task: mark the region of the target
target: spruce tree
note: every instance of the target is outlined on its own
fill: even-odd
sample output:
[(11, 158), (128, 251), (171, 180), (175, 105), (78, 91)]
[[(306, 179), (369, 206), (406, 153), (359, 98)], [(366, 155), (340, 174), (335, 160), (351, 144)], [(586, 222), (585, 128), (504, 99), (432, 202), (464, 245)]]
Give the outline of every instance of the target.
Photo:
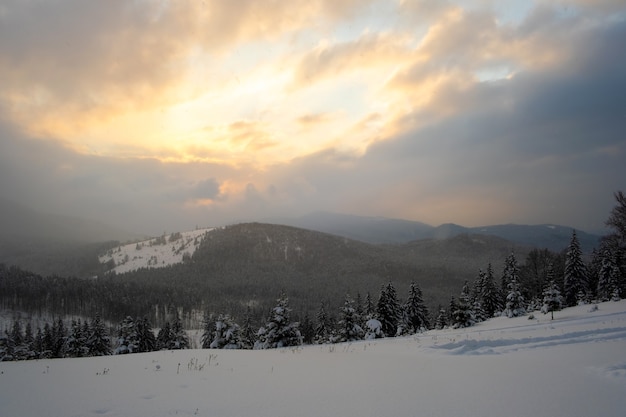
[(549, 311), (551, 314), (551, 319), (554, 320), (554, 311), (559, 311), (562, 306), (563, 298), (554, 280), (551, 280), (546, 288), (543, 293), (543, 305), (541, 309), (542, 313), (547, 314)]
[(422, 292), (419, 286), (415, 282), (411, 282), (409, 290), (409, 294), (406, 302), (404, 306), (404, 318), (406, 329), (408, 334), (412, 334), (426, 330), (429, 328), (428, 315), (428, 311), (422, 299)]
[(597, 296), (600, 301), (617, 300), (621, 299), (621, 290), (620, 286), (621, 276), (621, 272), (619, 266), (619, 249), (614, 241), (606, 240), (602, 242), (600, 251), (598, 256), (599, 260), (597, 292)]
[(344, 300), (344, 304), (340, 310), (340, 316), (338, 332), (338, 342), (346, 342), (359, 340), (363, 339), (365, 333), (363, 329), (359, 324), (361, 319), (358, 315), (354, 306), (354, 302), (350, 296), (346, 295)]
[(150, 352), (156, 350), (156, 340), (152, 326), (152, 325), (146, 316), (141, 319), (137, 319), (136, 321), (138, 340), (137, 352)]
[(481, 286), (481, 295), (480, 293), (481, 306), (487, 318), (490, 318), (503, 309), (502, 296), (496, 284), (491, 263), (488, 263), (487, 271), (484, 276), (484, 280)]
[(104, 325), (101, 320), (99, 315), (97, 314), (89, 326), (89, 333), (87, 337), (86, 344), (89, 356), (102, 356), (111, 354), (111, 342)]
[(564, 298), (567, 306), (574, 306), (584, 301), (588, 292), (587, 287), (587, 279), (585, 266), (582, 259), (582, 254), (575, 229), (572, 233), (572, 237), (567, 251), (565, 260), (564, 283), (563, 287), (564, 291)]
[(86, 345), (86, 336), (83, 331), (83, 327), (80, 319), (76, 320), (72, 320), (69, 334), (67, 344), (67, 352), (68, 356), (73, 357), (80, 357), (87, 356), (88, 352), (88, 349)]
[(118, 327), (118, 336), (114, 353), (117, 354), (124, 354), (139, 352), (139, 337), (135, 320), (128, 315), (120, 324)]
[(380, 296), (377, 305), (377, 319), (382, 323), (382, 330), (385, 336), (390, 337), (396, 336), (398, 330), (398, 326), (401, 320), (402, 316), (400, 305), (397, 298), (396, 291), (392, 283), (390, 282), (387, 284), (382, 286)]
[(471, 327), (475, 322), (474, 313), (472, 309), (472, 302), (468, 283), (466, 281), (459, 296), (458, 302), (454, 303), (456, 308), (452, 311), (452, 325), (457, 328)]
[(312, 344), (314, 339), (315, 333), (315, 329), (313, 323), (310, 318), (308, 312), (305, 315), (300, 327), (300, 329), (303, 339), (303, 344)]
[(189, 349), (190, 342), (186, 332), (183, 327), (182, 323), (179, 317), (177, 315), (171, 327), (171, 333), (172, 337), (171, 342), (169, 349)]
[(317, 324), (315, 328), (314, 342), (320, 344), (327, 343), (330, 341), (331, 331), (329, 324), (329, 321), (323, 301), (320, 305), (317, 315)]
[(201, 349), (209, 349), (211, 344), (213, 340), (214, 330), (214, 322), (213, 318), (209, 313), (205, 313), (203, 321), (203, 333), (201, 337)]
[(213, 339), (209, 346), (212, 349), (241, 349), (242, 346), (241, 341), (240, 326), (227, 314), (220, 314), (217, 319), (214, 325)]
[(273, 308), (265, 325), (259, 329), (257, 342), (255, 344), (255, 349), (279, 348), (293, 346), (297, 346), (302, 344), (302, 337), (299, 328), (299, 324), (295, 322), (290, 322), (290, 310), (288, 299), (283, 292), (277, 301), (277, 305)]
[(250, 307), (248, 306), (245, 314), (241, 332), (241, 341), (243, 349), (252, 349), (256, 340), (255, 332), (252, 326), (252, 319), (251, 314)]
[(171, 348), (173, 337), (171, 327), (169, 321), (166, 321), (163, 327), (159, 331), (157, 335), (156, 341), (157, 349), (160, 350), (167, 350)]
[(447, 326), (448, 320), (447, 322), (448, 315), (445, 309), (440, 305), (438, 309), (438, 314), (435, 321), (435, 329), (437, 330), (441, 330)]

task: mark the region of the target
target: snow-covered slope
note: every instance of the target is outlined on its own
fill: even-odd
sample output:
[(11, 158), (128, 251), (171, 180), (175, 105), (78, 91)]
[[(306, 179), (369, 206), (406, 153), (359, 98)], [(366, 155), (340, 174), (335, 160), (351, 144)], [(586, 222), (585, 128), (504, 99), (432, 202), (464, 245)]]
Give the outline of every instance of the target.
[(110, 250), (105, 254), (99, 257), (100, 263), (105, 264), (114, 261), (114, 266), (111, 270), (117, 273), (123, 273), (143, 268), (157, 268), (183, 262), (186, 257), (191, 257), (201, 242), (205, 235), (213, 229), (198, 229), (196, 230), (170, 234), (136, 243), (124, 245)]
[(555, 321), (541, 314), (533, 321), (526, 317), (494, 319), (467, 329), (431, 331), (412, 337), (266, 351), (238, 351), (204, 350), (168, 351), (118, 356), (0, 363), (0, 416), (31, 416), (221, 416), (279, 417), (284, 416), (339, 416), (346, 417), (385, 416), (568, 417), (585, 416), (622, 417), (626, 408), (626, 299), (616, 303), (603, 303), (594, 311), (588, 306), (580, 306), (555, 313)]

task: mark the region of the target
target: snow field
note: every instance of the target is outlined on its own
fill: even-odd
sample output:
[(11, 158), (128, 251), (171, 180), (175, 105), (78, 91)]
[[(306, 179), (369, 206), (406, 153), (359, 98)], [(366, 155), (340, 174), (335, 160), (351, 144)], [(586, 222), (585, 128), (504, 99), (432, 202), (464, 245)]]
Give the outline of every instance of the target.
[(117, 356), (0, 363), (0, 416), (7, 416), (195, 416), (355, 416), (508, 416), (521, 417), (623, 416), (626, 403), (626, 299), (616, 303), (602, 303), (597, 311), (589, 312), (589, 306), (580, 306), (555, 313), (555, 321), (539, 313), (533, 321), (526, 317), (494, 319), (466, 329), (431, 331), (410, 337), (259, 351), (225, 350), (199, 350), (165, 351)]
[(105, 264), (113, 260), (116, 266), (111, 270), (119, 274), (136, 270), (142, 268), (156, 268), (163, 267), (183, 262), (185, 256), (191, 256), (200, 244), (205, 235), (213, 229), (211, 228), (205, 228), (191, 231), (176, 233), (135, 243), (120, 246), (111, 250), (105, 254), (99, 257), (99, 262)]

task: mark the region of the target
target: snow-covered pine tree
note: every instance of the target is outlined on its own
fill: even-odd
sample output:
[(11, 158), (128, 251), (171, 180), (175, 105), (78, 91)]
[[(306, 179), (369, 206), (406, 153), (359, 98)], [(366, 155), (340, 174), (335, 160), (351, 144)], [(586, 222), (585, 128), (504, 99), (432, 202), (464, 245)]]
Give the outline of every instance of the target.
[(491, 263), (489, 263), (487, 269), (481, 289), (480, 299), (481, 301), (481, 306), (487, 318), (490, 318), (503, 309), (502, 296), (496, 284)]
[(159, 331), (157, 335), (156, 341), (157, 349), (160, 350), (165, 350), (169, 349), (172, 343), (173, 337), (170, 322), (166, 321), (163, 327)]
[(604, 241), (599, 252), (600, 264), (598, 273), (597, 296), (600, 301), (605, 301), (612, 300), (617, 301), (621, 298), (620, 287), (621, 272), (619, 267), (618, 252), (618, 248), (609, 241)]
[(53, 357), (52, 354), (54, 347), (54, 341), (52, 329), (47, 321), (44, 325), (43, 333), (43, 337), (42, 341), (43, 341), (41, 354), (41, 358), (49, 358)]
[(340, 319), (338, 325), (338, 335), (337, 342), (346, 342), (359, 340), (363, 339), (365, 332), (359, 324), (360, 318), (358, 315), (354, 306), (354, 302), (350, 296), (346, 295), (344, 300), (344, 304), (340, 310)]
[(201, 349), (209, 349), (211, 344), (213, 340), (214, 332), (215, 331), (214, 326), (215, 322), (212, 315), (205, 313), (203, 320), (203, 333), (201, 337)]
[(321, 344), (327, 343), (330, 341), (330, 337), (332, 332), (329, 325), (329, 320), (326, 311), (324, 303), (322, 302), (318, 311), (317, 316), (317, 324), (315, 327), (314, 343)]
[(141, 319), (137, 319), (136, 321), (138, 340), (137, 352), (150, 352), (156, 350), (156, 340), (152, 326), (152, 325), (146, 316)]
[(252, 317), (249, 305), (246, 310), (242, 327), (241, 332), (241, 341), (243, 349), (252, 349), (254, 345), (256, 339), (255, 332), (252, 326)]
[(60, 318), (53, 322), (52, 332), (53, 336), (53, 341), (52, 356), (56, 358), (63, 358), (65, 355), (66, 344), (67, 338), (67, 331), (64, 324), (62, 319)]
[(169, 349), (189, 349), (190, 342), (186, 332), (183, 327), (182, 323), (179, 317), (177, 315), (171, 327), (172, 340)]
[(519, 267), (515, 255), (512, 251), (506, 258), (502, 276), (502, 281), (506, 286), (506, 293), (504, 308), (502, 315), (510, 318), (525, 315), (526, 313), (524, 302), (525, 302), (521, 292), (519, 277)]
[(88, 355), (88, 349), (86, 345), (86, 336), (83, 331), (83, 326), (80, 319), (76, 320), (72, 320), (68, 337), (67, 344), (67, 355), (71, 357), (82, 357)]
[(582, 254), (577, 236), (575, 230), (573, 230), (571, 240), (566, 254), (565, 261), (564, 282), (563, 286), (564, 292), (564, 299), (567, 306), (574, 306), (585, 301), (588, 292), (587, 285), (587, 277), (585, 265), (582, 259)]
[(421, 288), (414, 282), (411, 282), (407, 300), (404, 305), (404, 320), (407, 334), (413, 334), (427, 330), (429, 327), (428, 314), (428, 310), (423, 301)]
[(115, 349), (114, 350), (114, 354), (125, 354), (138, 352), (139, 346), (139, 337), (135, 320), (131, 316), (127, 316), (118, 326), (118, 336)]
[(308, 312), (306, 312), (303, 320), (300, 326), (300, 331), (302, 335), (303, 339), (303, 344), (312, 344), (315, 334), (315, 329), (313, 323), (310, 318)]
[(436, 330), (441, 330), (447, 326), (447, 321), (448, 315), (445, 309), (440, 305), (438, 309), (439, 312), (436, 318), (435, 322), (435, 326), (434, 326)]
[(100, 318), (99, 314), (97, 314), (89, 326), (89, 331), (86, 342), (89, 356), (102, 356), (111, 354), (111, 343), (110, 338), (103, 323)]
[(456, 302), (456, 309), (452, 311), (452, 323), (453, 327), (458, 328), (471, 327), (475, 322), (474, 313), (472, 309), (472, 302), (468, 283), (466, 280), (459, 297), (458, 302)]
[(283, 293), (277, 301), (277, 305), (271, 311), (270, 316), (264, 327), (261, 327), (258, 332), (258, 339), (255, 345), (254, 349), (260, 349), (279, 348), (293, 346), (297, 346), (302, 344), (302, 337), (298, 328), (299, 324), (295, 322), (290, 322), (290, 311), (289, 304), (287, 296)]
[(43, 358), (44, 346), (43, 333), (41, 329), (41, 327), (38, 327), (35, 337), (33, 346), (33, 350), (35, 354), (35, 358)]
[(212, 349), (241, 349), (242, 343), (241, 345), (240, 326), (227, 314), (220, 314), (215, 322), (214, 326), (213, 339), (209, 346)]
[(557, 285), (554, 280), (551, 280), (546, 288), (543, 293), (543, 305), (541, 309), (541, 313), (547, 314), (549, 311), (551, 314), (551, 319), (554, 320), (554, 311), (559, 311), (562, 306), (563, 299)]
[(391, 282), (381, 287), (381, 291), (377, 305), (377, 318), (382, 324), (382, 330), (386, 337), (392, 337), (396, 336), (400, 322), (402, 318), (402, 311), (399, 304), (395, 288)]
[(366, 295), (366, 299), (364, 309), (364, 320), (366, 321), (371, 319), (375, 317), (376, 313), (374, 304), (372, 300), (371, 293), (368, 291)]
[(526, 314), (524, 303), (524, 298), (521, 293), (519, 284), (516, 276), (512, 276), (508, 284), (509, 292), (506, 299), (506, 303), (505, 308), (502, 315), (510, 318), (515, 317), (522, 316)]

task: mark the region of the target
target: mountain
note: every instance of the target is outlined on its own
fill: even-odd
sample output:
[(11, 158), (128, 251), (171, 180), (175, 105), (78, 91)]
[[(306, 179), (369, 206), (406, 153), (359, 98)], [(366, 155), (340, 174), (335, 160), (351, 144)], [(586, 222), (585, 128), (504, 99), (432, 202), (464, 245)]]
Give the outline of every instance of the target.
[(384, 243), (401, 243), (430, 237), (433, 227), (424, 223), (413, 221), (380, 217), (368, 217), (319, 211), (301, 217), (276, 219), (272, 222), (336, 235), (373, 244)]
[[(120, 286), (123, 299), (133, 301), (124, 307), (118, 306), (108, 314), (122, 314), (141, 315), (154, 312), (154, 305), (168, 304), (182, 306), (186, 311), (195, 310), (217, 314), (226, 312), (242, 318), (247, 306), (252, 306), (254, 317), (262, 317), (272, 305), (280, 292), (285, 290), (300, 316), (308, 312), (313, 318), (322, 301), (334, 309), (342, 303), (346, 294), (366, 296), (369, 292), (375, 304), (382, 285), (390, 281), (394, 283), (400, 297), (405, 298), (411, 281), (417, 282), (423, 290), (425, 301), (432, 310), (439, 304), (447, 304), (451, 295), (459, 292), (465, 280), (474, 281), (479, 270), (491, 262), (498, 271), (506, 256), (513, 251), (523, 260), (531, 249), (496, 237), (486, 236), (459, 235), (448, 239), (414, 241), (406, 244), (375, 245), (330, 234), (288, 226), (257, 223), (246, 223), (208, 230), (188, 261), (174, 264), (162, 263), (161, 254), (153, 266), (141, 268), (124, 273), (103, 276), (109, 292)], [(132, 247), (110, 249), (110, 253), (132, 259), (140, 254)], [(120, 297), (112, 294), (102, 298), (115, 299)]]
[[(375, 244), (406, 243), (414, 240), (427, 239), (444, 239), (464, 234), (475, 234), (496, 236), (523, 245), (528, 245), (557, 252), (566, 249), (570, 242), (573, 228), (569, 227), (549, 224), (537, 225), (521, 225), (511, 224), (474, 227), (466, 227), (451, 223), (444, 224), (434, 227), (424, 223), (414, 221), (376, 217), (367, 217), (325, 212), (317, 212), (297, 218), (276, 220), (279, 223), (319, 231)], [(577, 235), (584, 253), (589, 254), (598, 244), (600, 236), (577, 230)]]

